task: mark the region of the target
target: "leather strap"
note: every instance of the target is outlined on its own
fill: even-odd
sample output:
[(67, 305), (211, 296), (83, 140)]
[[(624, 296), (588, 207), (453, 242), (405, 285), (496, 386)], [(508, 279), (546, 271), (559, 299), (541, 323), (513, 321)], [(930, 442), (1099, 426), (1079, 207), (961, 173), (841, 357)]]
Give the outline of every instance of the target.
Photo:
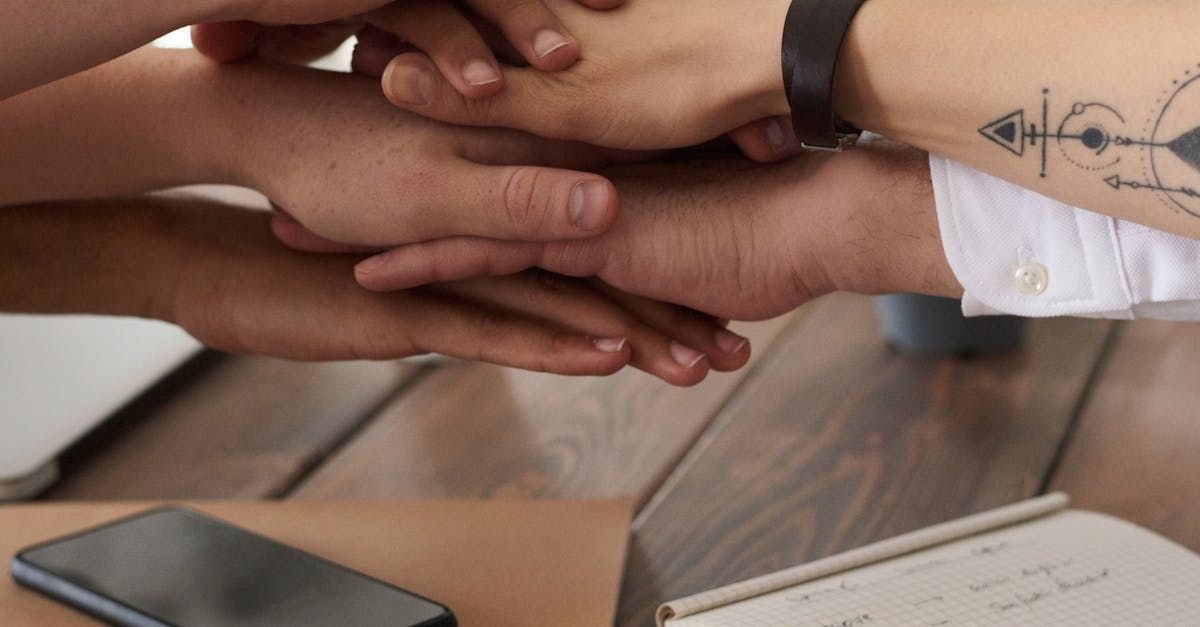
[(833, 94), (835, 73), (841, 49), (853, 19), (866, 0), (793, 0), (788, 12), (784, 31), (782, 55), (784, 84), (792, 111), (792, 118), (796, 135), (805, 148), (821, 150), (841, 150), (854, 144), (862, 130), (837, 121), (833, 109)]

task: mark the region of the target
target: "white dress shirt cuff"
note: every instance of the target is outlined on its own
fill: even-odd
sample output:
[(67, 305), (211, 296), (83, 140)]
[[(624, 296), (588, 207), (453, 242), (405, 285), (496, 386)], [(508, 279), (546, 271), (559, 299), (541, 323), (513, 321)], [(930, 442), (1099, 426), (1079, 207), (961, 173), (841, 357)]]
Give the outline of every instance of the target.
[(1141, 317), (1181, 320), (1200, 320), (1200, 242), (1073, 207), (946, 159), (931, 155), (930, 164), (942, 239), (949, 263), (965, 290), (963, 309), (967, 316), (1009, 314), (1027, 317), (1075, 316), (1126, 319)]

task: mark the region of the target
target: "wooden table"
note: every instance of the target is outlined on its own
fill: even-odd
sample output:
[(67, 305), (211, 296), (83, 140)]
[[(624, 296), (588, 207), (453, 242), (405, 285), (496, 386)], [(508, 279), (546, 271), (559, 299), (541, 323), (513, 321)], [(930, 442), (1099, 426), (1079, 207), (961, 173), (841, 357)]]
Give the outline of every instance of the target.
[(635, 371), (608, 378), (572, 380), (467, 363), (430, 367), (383, 363), (301, 364), (258, 358), (206, 356), (169, 379), (64, 458), (64, 480), (44, 497), (51, 500), (229, 498), (264, 499), (637, 497), (639, 504), (619, 614), (619, 625), (649, 625), (658, 602), (828, 555), (913, 529), (1055, 490), (1071, 492), (1077, 506), (1113, 513), (1149, 527), (1200, 551), (1200, 500), (1194, 496), (1200, 469), (1200, 325), (1054, 320), (1033, 322), (1022, 352), (972, 360), (918, 360), (895, 355), (880, 341), (870, 299), (833, 295), (783, 319), (746, 328), (756, 344), (755, 361), (741, 374), (715, 375), (694, 390), (673, 389)]

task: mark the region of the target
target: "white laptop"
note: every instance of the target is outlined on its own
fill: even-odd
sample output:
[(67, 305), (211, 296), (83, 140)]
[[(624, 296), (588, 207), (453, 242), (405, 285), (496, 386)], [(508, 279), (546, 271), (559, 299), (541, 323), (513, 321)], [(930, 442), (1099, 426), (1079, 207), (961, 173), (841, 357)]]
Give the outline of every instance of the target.
[(0, 500), (27, 498), (44, 489), (57, 478), (56, 457), (69, 445), (200, 349), (197, 343), (177, 327), (163, 323), (135, 319), (86, 316), (52, 316), (0, 315)]

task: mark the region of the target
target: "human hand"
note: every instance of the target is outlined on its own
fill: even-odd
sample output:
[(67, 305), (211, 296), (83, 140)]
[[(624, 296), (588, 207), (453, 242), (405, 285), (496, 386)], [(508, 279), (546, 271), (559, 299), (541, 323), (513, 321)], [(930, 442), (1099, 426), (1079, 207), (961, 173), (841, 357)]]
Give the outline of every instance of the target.
[(356, 269), (359, 282), (370, 289), (384, 291), (472, 276), (502, 275), (534, 266), (571, 276), (593, 276), (630, 293), (687, 306), (726, 319), (762, 319), (779, 315), (825, 293), (841, 290), (865, 293), (912, 292), (951, 296), (962, 294), (942, 250), (925, 154), (908, 148), (877, 144), (839, 155), (811, 155), (775, 166), (758, 166), (735, 160), (629, 166), (609, 171), (623, 193), (622, 217), (602, 236), (585, 240), (550, 243), (503, 242), (477, 238), (454, 238), (402, 247), (361, 262)]
[(505, 68), (505, 91), (483, 101), (464, 98), (425, 55), (414, 51), (395, 58), (383, 78), (383, 87), (392, 103), (422, 115), (452, 123), (516, 128), (546, 137), (577, 140), (614, 148), (661, 149), (698, 144), (759, 120), (785, 115), (789, 111), (783, 87), (779, 44), (789, 0), (720, 0), (688, 4), (685, 11), (675, 2), (644, 0), (604, 13), (587, 11), (567, 0), (547, 0), (548, 4), (586, 47), (582, 59), (568, 70), (549, 74), (526, 68)]
[[(267, 215), (207, 203), (155, 199), (142, 202), (170, 203), (170, 216), (160, 220), (183, 260), (169, 276), (173, 290), (160, 316), (178, 324), (207, 345), (225, 351), (305, 360), (390, 359), (432, 352), (526, 369), (574, 375), (604, 375), (630, 364), (676, 385), (692, 385), (702, 380), (710, 369), (730, 370), (742, 367), (750, 355), (745, 339), (729, 334), (724, 350), (715, 344), (718, 334), (727, 333), (713, 319), (675, 307), (636, 298), (596, 284), (533, 271), (499, 279), (481, 279), (387, 294), (370, 293), (353, 282), (351, 268), (359, 256), (302, 254), (283, 247), (271, 236)], [(161, 209), (140, 207), (144, 213), (162, 213)]]
[(234, 139), (221, 153), (231, 171), (223, 180), (259, 190), (315, 233), (334, 240), (357, 245), (384, 246), (461, 235), (540, 241), (595, 236), (616, 219), (617, 193), (603, 176), (557, 168), (594, 168), (620, 156), (579, 144), (550, 141), (507, 130), (487, 130), (453, 127), (400, 112), (387, 104), (372, 81), (360, 77), (261, 63), (234, 66), (213, 73), (207, 97), (217, 99), (215, 121), (233, 126), (224, 132)]
[[(538, 71), (564, 70), (579, 58), (580, 45), (542, 0), (467, 0), (466, 11), (448, 0), (402, 0), (390, 2), (370, 1), (337, 4), (332, 2), (280, 3), (256, 9), (257, 18), (243, 17), (241, 21), (203, 23), (193, 27), (192, 36), (196, 49), (216, 60), (227, 63), (254, 54), (304, 64), (332, 51), (347, 38), (368, 25), (397, 37), (411, 49), (421, 50), (431, 58), (445, 78), (465, 97), (480, 98), (495, 94), (503, 88), (503, 78), (497, 58), (473, 21), (478, 18), (500, 31), (514, 51)], [(622, 4), (624, 0), (574, 0), (591, 9), (610, 9)], [(310, 22), (316, 9), (329, 10), (318, 14), (331, 19), (317, 23)]]

